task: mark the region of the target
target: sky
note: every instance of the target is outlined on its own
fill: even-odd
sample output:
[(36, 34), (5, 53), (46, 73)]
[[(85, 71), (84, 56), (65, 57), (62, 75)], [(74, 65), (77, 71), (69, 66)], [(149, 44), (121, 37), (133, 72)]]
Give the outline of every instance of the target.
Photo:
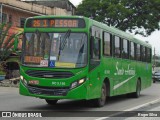
[[(136, 35), (135, 37), (144, 41), (148, 41), (152, 46), (153, 50), (155, 47), (155, 53), (158, 55), (160, 55), (160, 29), (159, 31), (157, 30), (153, 32), (152, 33), (150, 36), (146, 37), (144, 37), (140, 35)], [(76, 6), (82, 2), (82, 0), (70, 0), (71, 3)]]

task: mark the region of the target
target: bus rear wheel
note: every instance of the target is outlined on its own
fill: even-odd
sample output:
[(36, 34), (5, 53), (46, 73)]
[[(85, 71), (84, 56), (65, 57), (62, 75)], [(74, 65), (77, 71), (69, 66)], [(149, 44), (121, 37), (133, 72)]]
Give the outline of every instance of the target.
[(93, 100), (93, 103), (95, 107), (100, 107), (104, 106), (106, 102), (107, 92), (106, 84), (104, 82), (101, 89), (101, 97)]
[(54, 105), (59, 101), (57, 100), (50, 100), (46, 99), (45, 101), (50, 105)]
[(134, 98), (139, 98), (141, 90), (141, 83), (139, 79), (137, 82), (136, 88), (136, 92), (135, 92), (130, 95)]

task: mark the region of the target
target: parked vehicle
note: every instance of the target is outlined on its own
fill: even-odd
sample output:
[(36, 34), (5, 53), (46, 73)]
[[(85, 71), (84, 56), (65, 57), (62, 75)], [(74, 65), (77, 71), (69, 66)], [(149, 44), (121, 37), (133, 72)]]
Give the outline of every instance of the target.
[(153, 73), (152, 77), (154, 84), (156, 81), (160, 81), (160, 72), (155, 72), (156, 73)]

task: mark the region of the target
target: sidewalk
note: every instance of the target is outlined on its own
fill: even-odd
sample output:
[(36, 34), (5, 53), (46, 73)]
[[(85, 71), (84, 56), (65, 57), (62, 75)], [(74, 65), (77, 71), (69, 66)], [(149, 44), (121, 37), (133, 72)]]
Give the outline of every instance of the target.
[(1, 81), (0, 82), (0, 87), (19, 87), (19, 81), (14, 82), (14, 81), (6, 79)]

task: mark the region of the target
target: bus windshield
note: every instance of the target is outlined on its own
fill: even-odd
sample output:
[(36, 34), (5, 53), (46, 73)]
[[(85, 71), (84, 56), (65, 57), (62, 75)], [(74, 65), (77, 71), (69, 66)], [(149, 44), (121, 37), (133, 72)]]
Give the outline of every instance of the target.
[(43, 33), (39, 32), (31, 33), (25, 33), (23, 57), (22, 61), (24, 65), (30, 66), (43, 67), (47, 67), (66, 68), (75, 68), (82, 67), (86, 66), (87, 62), (87, 34), (83, 33), (73, 33), (70, 31), (65, 32), (67, 33)]

